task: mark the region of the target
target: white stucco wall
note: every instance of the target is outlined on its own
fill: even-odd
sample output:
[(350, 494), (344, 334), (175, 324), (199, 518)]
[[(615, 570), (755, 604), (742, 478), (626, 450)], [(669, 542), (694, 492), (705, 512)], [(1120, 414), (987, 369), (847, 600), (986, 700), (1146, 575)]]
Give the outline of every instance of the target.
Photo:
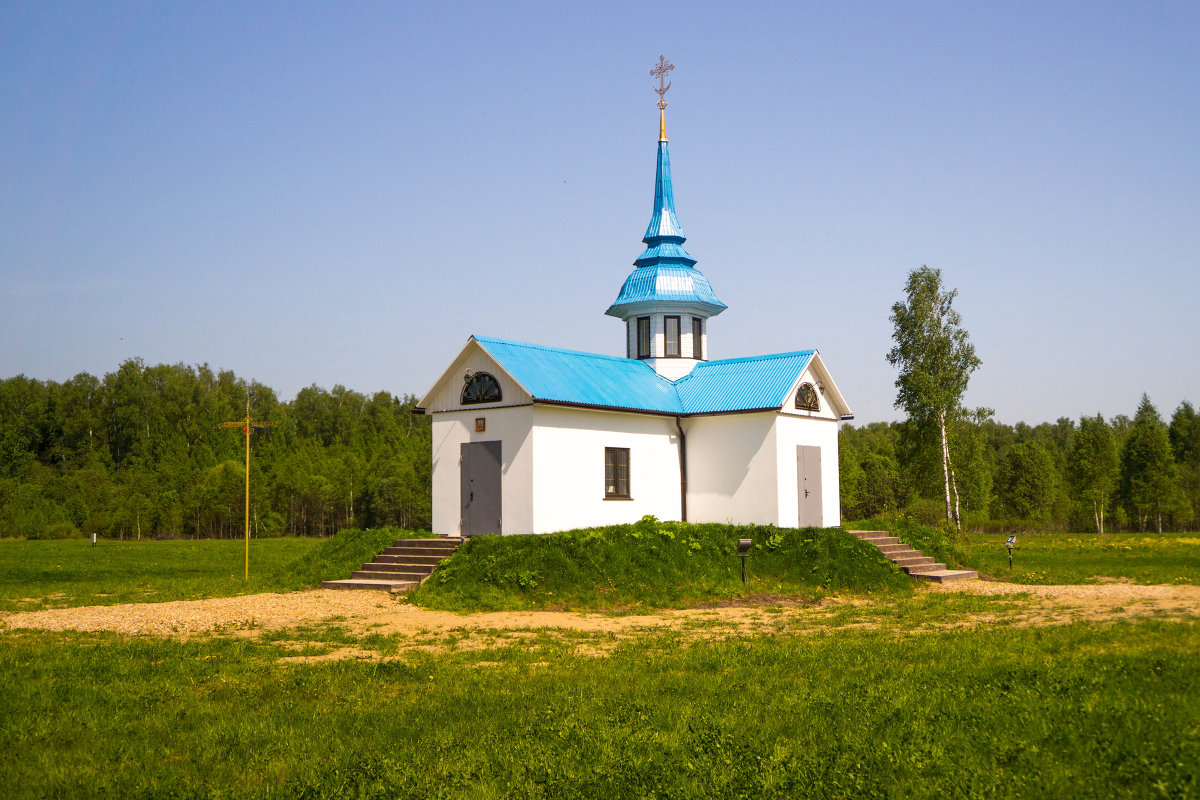
[(779, 492), (774, 427), (777, 414), (773, 412), (697, 417), (684, 420), (684, 429), (687, 436), (688, 476), (688, 519), (692, 522), (727, 522), (735, 524), (778, 524)]
[[(501, 441), (502, 520), (502, 534), (527, 533), (533, 529), (533, 478), (532, 405), (502, 408), (474, 405), (461, 410), (434, 414), (432, 422), (432, 513), (432, 529), (434, 533), (456, 535), (461, 534), (461, 444), (468, 442)], [(475, 418), (485, 418), (485, 432), (475, 433)]]
[(672, 381), (677, 380), (689, 374), (700, 362), (690, 358), (678, 357), (664, 358), (645, 359), (647, 363), (660, 375)]
[(838, 452), (837, 423), (830, 419), (809, 418), (788, 414), (778, 414), (774, 428), (778, 497), (777, 525), (781, 527), (797, 527), (799, 522), (799, 484), (797, 468), (797, 447), (802, 445), (821, 447), (821, 499), (822, 527), (833, 527), (840, 524), (840, 494)]
[[(633, 522), (650, 513), (661, 519), (680, 519), (680, 492), (677, 436), (673, 418), (540, 405), (533, 410), (533, 490), (534, 506), (532, 532), (541, 533), (590, 526)], [(604, 448), (621, 447), (630, 449), (630, 500), (606, 499), (604, 495)]]

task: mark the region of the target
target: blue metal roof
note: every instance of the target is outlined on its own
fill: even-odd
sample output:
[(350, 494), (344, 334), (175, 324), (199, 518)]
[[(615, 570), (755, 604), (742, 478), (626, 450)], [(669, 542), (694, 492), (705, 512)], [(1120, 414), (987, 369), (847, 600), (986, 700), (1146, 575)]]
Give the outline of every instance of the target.
[(651, 266), (637, 268), (628, 276), (616, 300), (607, 313), (615, 316), (613, 309), (640, 304), (656, 304), (662, 301), (674, 301), (704, 307), (713, 315), (727, 308), (716, 296), (709, 282), (701, 272), (687, 265), (659, 263)]
[(814, 350), (699, 363), (688, 376), (673, 382), (659, 375), (645, 361), (477, 336), (472, 338), (537, 400), (643, 412), (678, 415), (730, 412), (778, 408), (783, 405), (793, 384), (812, 359)]
[(646, 363), (638, 360), (476, 336), (475, 340), (494, 358), (537, 400), (666, 413), (681, 413), (682, 408), (672, 382), (660, 376)]
[(700, 363), (688, 375), (674, 382), (684, 413), (690, 414), (751, 410), (781, 407), (787, 399), (792, 386), (811, 360), (815, 350), (734, 359), (720, 360)]
[(617, 298), (605, 313), (620, 318), (627, 317), (630, 313), (654, 306), (681, 304), (715, 315), (727, 308), (716, 296), (707, 279), (694, 266), (697, 262), (682, 245), (686, 238), (676, 215), (667, 141), (659, 141), (654, 206), (643, 242), (648, 246), (635, 262), (635, 270), (627, 277)]

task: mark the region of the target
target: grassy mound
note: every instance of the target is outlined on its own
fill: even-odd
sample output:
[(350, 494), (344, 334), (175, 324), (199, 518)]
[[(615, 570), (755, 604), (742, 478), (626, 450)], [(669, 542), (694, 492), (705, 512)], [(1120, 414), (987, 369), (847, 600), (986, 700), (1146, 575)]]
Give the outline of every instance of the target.
[[(675, 607), (754, 594), (838, 591), (907, 590), (911, 584), (877, 549), (838, 529), (781, 529), (769, 526), (743, 526), (665, 522), (647, 516), (636, 524), (584, 529), (538, 536), (482, 537), (471, 539), (410, 596), (414, 602), (425, 607), (461, 611), (555, 608)], [(755, 541), (748, 563), (749, 582), (743, 587), (736, 547), (739, 537)]]
[(301, 556), (269, 576), (268, 585), (277, 591), (287, 591), (319, 586), (322, 581), (345, 579), (398, 539), (430, 538), (433, 534), (390, 527), (368, 530), (344, 529), (313, 547)]

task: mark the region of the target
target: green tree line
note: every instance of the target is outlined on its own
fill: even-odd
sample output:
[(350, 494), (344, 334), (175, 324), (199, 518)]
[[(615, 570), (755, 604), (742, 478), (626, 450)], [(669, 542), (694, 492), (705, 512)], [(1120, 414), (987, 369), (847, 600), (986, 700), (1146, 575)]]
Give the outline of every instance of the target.
[[(1136, 531), (1195, 530), (1200, 524), (1200, 416), (1190, 402), (1181, 402), (1168, 423), (1144, 394), (1134, 416), (1062, 418), (1053, 423), (1005, 425), (984, 414), (966, 415), (948, 424), (947, 435), (965, 511), (964, 524), (975, 529), (1131, 530)], [(934, 525), (942, 518), (943, 478), (940, 453), (930, 452), (939, 442), (922, 430), (920, 420), (843, 426), (839, 435), (842, 515), (850, 520), (907, 513)]]
[(253, 420), (271, 423), (252, 435), (250, 512), (252, 535), (328, 535), (348, 526), (426, 528), (430, 525), (430, 429), (428, 417), (412, 414), (417, 399), (380, 392), (369, 397), (337, 385), (330, 391), (314, 386), (301, 390), (292, 402), (280, 402), (271, 389), (202, 365), (147, 365), (133, 358), (100, 379), (84, 372), (61, 384), (18, 376), (0, 381), (0, 536), (27, 537), (89, 535), (118, 538), (242, 536), (244, 527), (244, 437), (239, 429), (222, 427), (224, 422), (244, 419), (248, 392)]

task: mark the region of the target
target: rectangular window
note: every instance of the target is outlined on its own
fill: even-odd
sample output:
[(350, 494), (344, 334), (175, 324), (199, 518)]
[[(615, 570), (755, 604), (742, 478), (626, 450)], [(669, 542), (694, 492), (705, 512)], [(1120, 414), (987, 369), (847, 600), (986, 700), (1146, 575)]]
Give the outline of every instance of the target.
[(605, 447), (605, 498), (629, 498), (629, 448), (609, 448)]
[(702, 360), (703, 356), (702, 341), (702, 319), (694, 317), (692, 319), (692, 345), (693, 353), (692, 357), (697, 360)]
[(650, 321), (650, 317), (639, 317), (637, 320), (637, 358), (642, 359), (651, 357), (650, 346), (651, 348)]
[(665, 326), (665, 355), (668, 357), (679, 357), (681, 354), (680, 341), (680, 316), (668, 316), (664, 318)]

